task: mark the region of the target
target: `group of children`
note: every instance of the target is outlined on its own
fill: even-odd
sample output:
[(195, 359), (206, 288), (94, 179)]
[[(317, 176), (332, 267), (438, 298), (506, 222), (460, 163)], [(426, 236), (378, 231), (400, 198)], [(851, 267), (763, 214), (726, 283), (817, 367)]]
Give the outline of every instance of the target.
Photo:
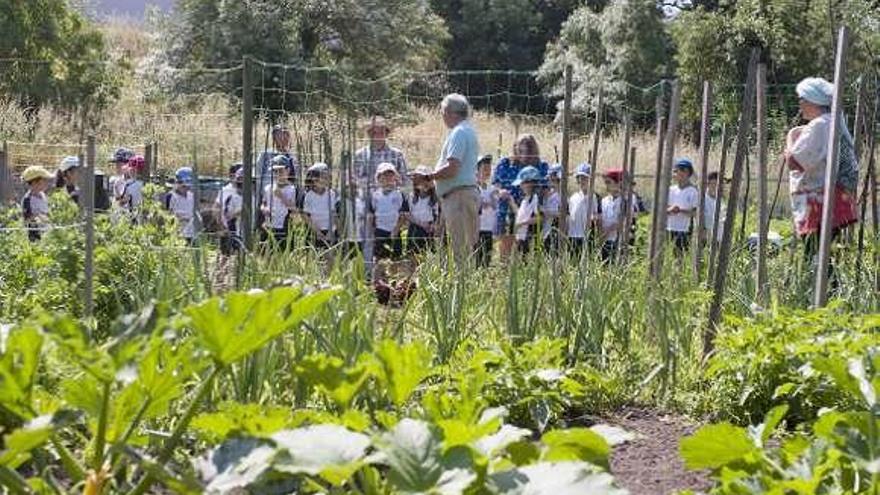
[[(400, 189), (401, 178), (394, 164), (384, 162), (376, 168), (373, 187), (352, 186), (342, 202), (330, 185), (330, 168), (322, 162), (308, 167), (303, 192), (290, 179), (290, 165), (283, 154), (272, 159), (272, 179), (259, 196), (259, 210), (265, 240), (272, 239), (271, 246), (288, 246), (294, 218), (301, 217), (308, 230), (309, 244), (322, 251), (340, 243), (350, 252), (362, 251), (368, 227), (372, 231), (374, 260), (398, 259), (405, 255), (418, 255), (430, 249), (441, 236), (440, 205), (428, 167), (418, 167), (410, 174), (413, 190), (407, 194)], [(563, 196), (561, 189), (562, 169), (559, 165), (518, 167), (515, 179), (505, 186), (494, 172), (492, 155), (485, 155), (478, 162), (478, 180), (481, 197), (477, 262), (484, 267), (490, 265), (495, 240), (504, 235), (513, 235), (519, 253), (526, 254), (540, 244), (545, 252), (553, 254), (561, 249), (560, 221)], [(608, 263), (615, 259), (624, 226), (624, 182), (633, 180), (620, 168), (603, 172), (604, 194), (589, 195), (592, 171), (590, 164), (583, 163), (574, 171), (578, 189), (568, 197), (567, 248), (578, 257), (586, 246), (599, 245), (602, 259)], [(29, 187), (20, 204), (31, 240), (38, 240), (48, 223), (49, 203), (46, 192), (54, 176), (57, 189), (65, 191), (75, 202), (80, 198), (77, 183), (78, 157), (64, 157), (55, 176), (41, 166), (28, 167), (21, 176)], [(666, 229), (678, 255), (688, 249), (700, 194), (691, 181), (694, 171), (691, 161), (683, 158), (676, 161), (673, 173), (674, 181), (669, 190)], [(109, 160), (117, 168), (110, 182), (115, 217), (126, 216), (135, 223), (144, 198), (143, 183), (138, 177), (144, 166), (144, 158), (120, 147)], [(215, 206), (221, 227), (221, 252), (228, 255), (241, 249), (244, 171), (240, 163), (229, 168), (229, 183), (216, 195)], [(192, 168), (177, 169), (171, 191), (164, 195), (164, 207), (178, 219), (181, 235), (188, 243), (194, 239), (196, 214)], [(711, 238), (720, 238), (720, 232), (712, 233), (717, 202), (718, 174), (709, 175), (704, 206), (704, 223)], [(634, 190), (628, 203), (632, 211), (630, 243), (634, 243), (636, 219), (647, 212), (640, 196)]]

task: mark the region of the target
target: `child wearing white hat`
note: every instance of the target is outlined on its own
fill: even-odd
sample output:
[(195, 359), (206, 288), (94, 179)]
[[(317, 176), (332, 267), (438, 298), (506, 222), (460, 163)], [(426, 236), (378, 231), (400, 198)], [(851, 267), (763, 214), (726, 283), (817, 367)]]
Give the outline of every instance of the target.
[(374, 215), (374, 256), (377, 260), (393, 258), (399, 258), (402, 253), (400, 234), (402, 227), (406, 224), (408, 213), (410, 209), (406, 196), (400, 191), (398, 183), (399, 175), (393, 164), (387, 162), (378, 165), (375, 177), (380, 187), (375, 190), (372, 195), (370, 208)]

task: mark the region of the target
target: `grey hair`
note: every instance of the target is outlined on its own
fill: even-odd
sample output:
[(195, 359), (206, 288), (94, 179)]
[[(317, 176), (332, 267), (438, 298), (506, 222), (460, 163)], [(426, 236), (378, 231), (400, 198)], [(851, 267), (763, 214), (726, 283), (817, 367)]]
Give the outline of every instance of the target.
[(463, 95), (457, 93), (453, 93), (444, 97), (441, 103), (441, 108), (444, 112), (448, 111), (449, 113), (457, 115), (465, 119), (469, 117), (470, 111), (470, 107), (467, 98)]

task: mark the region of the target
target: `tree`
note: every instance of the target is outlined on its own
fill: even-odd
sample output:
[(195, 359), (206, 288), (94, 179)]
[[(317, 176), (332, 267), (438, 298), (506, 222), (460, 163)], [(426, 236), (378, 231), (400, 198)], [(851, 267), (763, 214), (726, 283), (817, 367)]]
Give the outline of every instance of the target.
[(560, 39), (549, 46), (545, 60), (541, 67), (539, 80), (544, 83), (552, 94), (560, 96), (563, 90), (563, 73), (566, 65), (571, 64), (573, 68), (573, 106), (575, 111), (586, 112), (595, 104), (595, 97), (601, 87), (612, 116), (629, 110), (636, 119), (641, 113), (653, 111), (655, 91), (643, 91), (639, 88), (658, 89), (657, 82), (671, 74), (672, 64), (672, 46), (664, 25), (663, 14), (654, 0), (612, 0), (604, 10), (597, 12), (587, 7), (581, 7), (563, 24)]
[(65, 0), (0, 0), (0, 60), (0, 94), (12, 96), (24, 107), (32, 108), (50, 102), (71, 108), (84, 105), (94, 107), (103, 106), (118, 94), (119, 87), (118, 70), (110, 59), (102, 35), (77, 11), (70, 7)]
[[(276, 110), (317, 110), (329, 104), (347, 106), (363, 111), (373, 111), (371, 102), (379, 102), (402, 90), (407, 78), (387, 76), (403, 70), (432, 68), (439, 62), (442, 42), (446, 35), (441, 19), (432, 13), (426, 0), (401, 0), (394, 2), (379, 0), (339, 0), (332, 2), (313, 0), (254, 0), (247, 2), (232, 2), (220, 0), (180, 0), (172, 14), (162, 20), (161, 39), (151, 65), (161, 88), (177, 92), (201, 90), (207, 85), (234, 95), (241, 85), (241, 72), (225, 74), (220, 80), (201, 69), (208, 67), (228, 67), (238, 65), (246, 55), (275, 65), (259, 65), (254, 74), (259, 89), (256, 102), (259, 107)], [(325, 67), (327, 70), (305, 70), (310, 67)]]

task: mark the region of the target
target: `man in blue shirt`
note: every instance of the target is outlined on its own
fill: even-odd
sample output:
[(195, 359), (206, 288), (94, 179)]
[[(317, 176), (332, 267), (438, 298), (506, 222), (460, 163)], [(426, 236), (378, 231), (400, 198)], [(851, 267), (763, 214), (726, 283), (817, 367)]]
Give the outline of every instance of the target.
[(449, 94), (442, 100), (441, 108), (444, 124), (450, 130), (442, 147), (439, 159), (431, 178), (435, 181), (446, 229), (456, 262), (460, 267), (472, 257), (478, 234), (480, 198), (476, 175), (479, 147), (477, 135), (469, 119), (470, 109), (467, 98), (459, 94)]

